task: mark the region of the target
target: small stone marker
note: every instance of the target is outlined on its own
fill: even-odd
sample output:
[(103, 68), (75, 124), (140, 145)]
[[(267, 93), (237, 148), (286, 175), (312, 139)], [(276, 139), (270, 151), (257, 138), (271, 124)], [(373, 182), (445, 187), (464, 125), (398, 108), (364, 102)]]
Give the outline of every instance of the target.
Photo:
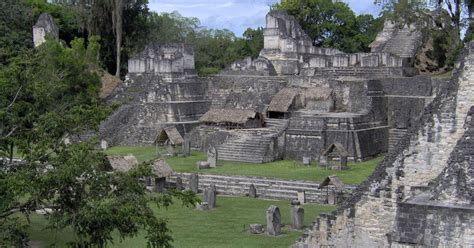
[(311, 158), (309, 157), (304, 156), (303, 159), (303, 164), (306, 166), (310, 166), (311, 164)]
[(188, 136), (185, 136), (184, 141), (182, 145), (182, 155), (185, 157), (189, 156), (191, 152), (190, 147), (191, 147), (190, 140)]
[(199, 182), (198, 175), (196, 174), (191, 174), (189, 182), (189, 189), (195, 193), (198, 193), (198, 188)]
[(304, 209), (300, 206), (300, 202), (298, 201), (292, 201), (291, 204), (291, 213), (292, 229), (299, 230), (303, 228), (304, 222)]
[(281, 231), (281, 216), (280, 211), (278, 207), (273, 205), (268, 208), (266, 212), (267, 230), (267, 234), (272, 236), (276, 236), (280, 235)]
[(254, 184), (251, 184), (249, 188), (249, 195), (248, 193), (249, 198), (257, 198), (256, 186), (255, 188)]
[(249, 230), (251, 234), (262, 234), (264, 231), (263, 225), (259, 224), (250, 224), (250, 226)]
[(299, 204), (304, 204), (306, 203), (305, 192), (306, 191), (298, 191), (297, 194), (297, 200), (301, 203)]
[(181, 177), (177, 177), (176, 182), (176, 190), (181, 191), (184, 189), (183, 182)]
[(208, 162), (202, 161), (200, 161), (196, 163), (196, 167), (199, 169), (209, 169), (210, 167), (210, 163)]
[(166, 178), (162, 177), (164, 178), (155, 178), (155, 192), (163, 193), (165, 191), (166, 179)]
[(211, 184), (210, 187), (204, 190), (204, 196), (203, 194), (204, 200), (204, 201), (208, 203), (209, 208), (211, 208), (211, 209), (216, 207), (216, 194), (217, 196), (216, 186), (213, 184)]
[(217, 151), (215, 147), (210, 147), (208, 151), (208, 161), (209, 163), (211, 168), (215, 168), (217, 165), (218, 155)]
[(196, 206), (196, 209), (201, 211), (205, 211), (209, 210), (209, 206), (207, 202), (202, 202)]

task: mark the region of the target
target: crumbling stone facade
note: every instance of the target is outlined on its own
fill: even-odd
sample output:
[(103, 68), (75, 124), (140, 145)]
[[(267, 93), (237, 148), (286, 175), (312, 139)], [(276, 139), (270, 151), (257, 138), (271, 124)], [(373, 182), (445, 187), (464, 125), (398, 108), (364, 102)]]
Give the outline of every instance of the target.
[(474, 44), (470, 43), (468, 53), (458, 66), (452, 81), (440, 90), (434, 101), (424, 109), (424, 114), (416, 125), (410, 128), (407, 135), (399, 142), (397, 147), (387, 155), (371, 177), (358, 187), (350, 200), (345, 202), (335, 213), (320, 215), (312, 229), (294, 247), (403, 247), (472, 247), (474, 243), (474, 232), (472, 228), (474, 221), (474, 206), (472, 200), (473, 157), (472, 130), (472, 108), (474, 101), (471, 95), (474, 90), (474, 72), (472, 65), (474, 58)]
[(42, 13), (33, 27), (33, 39), (34, 47), (38, 47), (46, 41), (47, 36), (54, 39), (58, 39), (59, 37), (59, 29), (55, 23), (53, 17), (50, 15), (46, 13)]
[[(335, 142), (342, 144), (349, 154), (349, 160), (364, 160), (387, 151), (389, 144), (395, 144), (413, 120), (419, 116), (425, 105), (431, 101), (436, 86), (429, 77), (405, 77), (412, 67), (403, 63), (402, 57), (386, 52), (346, 54), (334, 49), (314, 47), (311, 41), (294, 18), (284, 12), (272, 11), (266, 17), (267, 24), (264, 33), (264, 48), (256, 60), (247, 59), (233, 63), (222, 74), (208, 78), (200, 78), (195, 75), (192, 48), (183, 44), (165, 45), (153, 44), (129, 60), (129, 73), (123, 87), (116, 90), (110, 100), (126, 103), (102, 125), (101, 136), (111, 145), (152, 144), (157, 132), (164, 126), (176, 126), (183, 136), (190, 136), (191, 146), (206, 151), (210, 145), (218, 148), (221, 159), (260, 163), (284, 158), (299, 159), (307, 157), (317, 161), (322, 151)], [(199, 122), (200, 117), (210, 109), (244, 109), (266, 114), (265, 127), (257, 129), (236, 130), (206, 126)], [(285, 98), (290, 95), (291, 99), (285, 104)]]

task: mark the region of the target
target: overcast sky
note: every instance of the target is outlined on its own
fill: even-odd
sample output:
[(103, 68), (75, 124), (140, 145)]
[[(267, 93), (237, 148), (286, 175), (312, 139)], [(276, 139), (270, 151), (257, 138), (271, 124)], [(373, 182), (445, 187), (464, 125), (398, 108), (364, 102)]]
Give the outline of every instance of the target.
[[(277, 0), (150, 0), (149, 9), (159, 12), (168, 12), (177, 11), (184, 16), (191, 17), (196, 17), (200, 19), (202, 25), (209, 28), (228, 29), (233, 31), (236, 35), (240, 36), (248, 26), (254, 28), (264, 26), (265, 22), (264, 18), (269, 9), (269, 5), (279, 1)], [(369, 13), (375, 15), (379, 13), (378, 7), (373, 4), (373, 0), (345, 0), (357, 14)]]

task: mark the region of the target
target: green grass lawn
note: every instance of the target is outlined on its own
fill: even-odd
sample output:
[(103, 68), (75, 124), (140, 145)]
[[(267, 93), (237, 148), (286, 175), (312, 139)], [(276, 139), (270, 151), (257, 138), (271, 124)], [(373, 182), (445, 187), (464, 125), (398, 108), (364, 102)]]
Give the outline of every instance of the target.
[[(167, 158), (167, 161), (175, 172), (203, 173), (208, 174), (229, 175), (258, 176), (285, 179), (304, 180), (320, 182), (326, 177), (330, 175), (337, 175), (345, 184), (359, 184), (364, 181), (367, 177), (371, 175), (377, 165), (382, 159), (382, 157), (360, 163), (349, 163), (349, 169), (342, 171), (330, 170), (314, 165), (309, 167), (302, 164), (302, 162), (285, 160), (262, 164), (254, 164), (238, 162), (223, 161), (219, 161), (217, 168), (202, 170), (197, 169), (195, 165), (197, 161), (206, 161), (207, 157), (205, 153), (199, 152), (192, 152), (191, 156), (185, 158), (179, 157), (175, 157)], [(122, 155), (129, 154), (134, 154), (140, 162), (156, 158), (156, 147), (112, 147), (105, 152), (110, 155), (120, 154)]]
[[(205, 212), (183, 207), (177, 202), (167, 210), (154, 208), (158, 216), (168, 219), (168, 224), (174, 239), (173, 246), (182, 248), (217, 247), (227, 248), (248, 247), (266, 247), (270, 248), (279, 247), (288, 247), (296, 241), (303, 232), (289, 230), (290, 220), (290, 205), (288, 201), (271, 201), (238, 197), (232, 197), (218, 196), (216, 209)], [(48, 247), (54, 243), (63, 248), (67, 242), (75, 239), (70, 229), (56, 233), (45, 229), (46, 221), (43, 216), (33, 215), (31, 219), (30, 239), (40, 243), (41, 247)], [(265, 224), (265, 211), (271, 205), (279, 206), (282, 217), (282, 222), (285, 226), (282, 235), (278, 237), (270, 237), (266, 235), (253, 235), (243, 230), (248, 228), (249, 224), (258, 223)], [(309, 227), (320, 212), (328, 212), (334, 210), (334, 206), (324, 206), (312, 204), (304, 205), (305, 213), (305, 225)], [(108, 247), (146, 247), (144, 233), (134, 238), (119, 242), (118, 235), (115, 235), (116, 242)]]

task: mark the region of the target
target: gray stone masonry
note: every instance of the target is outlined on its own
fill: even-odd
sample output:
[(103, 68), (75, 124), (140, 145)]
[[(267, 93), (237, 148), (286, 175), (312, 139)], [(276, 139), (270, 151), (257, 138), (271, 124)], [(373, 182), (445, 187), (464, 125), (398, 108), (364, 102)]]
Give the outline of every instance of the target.
[[(217, 190), (221, 195), (242, 196), (247, 196), (249, 193), (249, 187), (253, 184), (257, 190), (258, 198), (280, 200), (289, 200), (289, 201), (298, 199), (299, 192), (304, 191), (304, 198), (307, 203), (312, 203), (327, 204), (327, 197), (326, 188), (322, 189), (319, 189), (319, 184), (315, 182), (292, 180), (283, 180), (260, 177), (228, 176), (203, 174), (199, 174), (199, 190), (203, 191), (212, 184), (215, 184)], [(188, 173), (175, 173), (167, 180), (172, 183), (175, 182), (177, 177), (181, 177), (183, 179), (183, 183), (189, 185), (189, 179), (192, 175)], [(355, 187), (356, 186), (346, 185), (343, 193), (346, 198)], [(329, 190), (335, 190), (333, 186), (329, 186)]]
[(53, 17), (50, 15), (46, 13), (42, 13), (33, 27), (33, 42), (35, 47), (37, 47), (42, 44), (46, 41), (47, 36), (54, 39), (59, 39), (59, 29), (55, 23)]
[(278, 207), (272, 205), (267, 209), (266, 214), (267, 227), (266, 230), (268, 235), (273, 236), (277, 236), (281, 234), (281, 216), (280, 211)]
[[(385, 158), (366, 182), (362, 183), (349, 199), (336, 211), (331, 214), (321, 215), (307, 236), (298, 242), (294, 247), (419, 247), (472, 247), (474, 243), (474, 230), (472, 226), (472, 197), (467, 202), (463, 189), (470, 186), (464, 182), (470, 181), (466, 168), (472, 168), (471, 154), (474, 149), (471, 143), (463, 143), (469, 135), (467, 129), (471, 106), (474, 106), (474, 43), (470, 43), (460, 62), (456, 66), (452, 80), (440, 89), (435, 99), (425, 109), (423, 115)], [(423, 188), (429, 192), (423, 193)]]

